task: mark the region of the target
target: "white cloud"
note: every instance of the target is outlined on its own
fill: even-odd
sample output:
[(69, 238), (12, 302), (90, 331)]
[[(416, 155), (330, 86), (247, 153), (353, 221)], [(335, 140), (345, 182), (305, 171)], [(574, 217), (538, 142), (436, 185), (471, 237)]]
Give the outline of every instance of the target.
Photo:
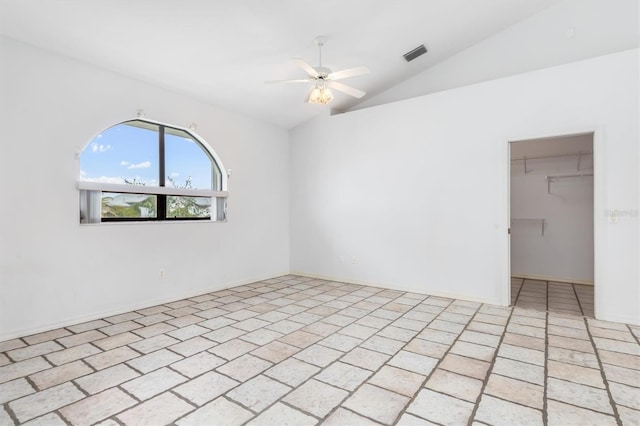
[(91, 146), (91, 148), (92, 152), (97, 153), (102, 153), (107, 151), (111, 149), (113, 147), (110, 145), (105, 145), (96, 143), (92, 143)]
[(176, 172), (171, 172), (170, 175), (173, 178), (180, 176), (180, 173)]
[(148, 168), (151, 166), (151, 162), (149, 161), (145, 161), (137, 164), (130, 164), (128, 167), (128, 169), (135, 169), (144, 168)]
[(122, 166), (126, 166), (130, 164), (128, 161), (123, 161), (125, 160), (121, 161), (120, 165)]

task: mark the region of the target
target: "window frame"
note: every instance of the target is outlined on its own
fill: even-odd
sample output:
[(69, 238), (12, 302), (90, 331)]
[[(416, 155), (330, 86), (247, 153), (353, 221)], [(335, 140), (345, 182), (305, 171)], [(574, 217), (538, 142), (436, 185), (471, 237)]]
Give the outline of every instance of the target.
[[(135, 185), (84, 181), (79, 178), (77, 184), (81, 199), (81, 224), (90, 224), (116, 222), (159, 222), (192, 221), (227, 222), (227, 199), (229, 195), (227, 188), (227, 183), (229, 174), (218, 156), (208, 143), (192, 130), (178, 126), (166, 124), (161, 122), (144, 118), (137, 117), (109, 126), (104, 130), (136, 121), (158, 126), (158, 132), (159, 167), (158, 186)], [(183, 132), (190, 136), (200, 147), (212, 162), (212, 183), (217, 183), (217, 189), (196, 189), (167, 187), (165, 172), (165, 132), (167, 128)], [(156, 217), (103, 217), (100, 203), (99, 221), (92, 220), (89, 205), (92, 198), (94, 203), (102, 198), (104, 192), (110, 193), (152, 195), (156, 195)], [(208, 217), (167, 217), (167, 200), (169, 196), (211, 198), (211, 210)], [(80, 166), (80, 159), (85, 150), (95, 138), (94, 136), (88, 143), (78, 156), (78, 166)], [(84, 201), (86, 219), (82, 220), (83, 197), (87, 197)], [(216, 172), (216, 167), (219, 171), (219, 184), (213, 176)], [(80, 167), (78, 167), (78, 175), (80, 175)]]

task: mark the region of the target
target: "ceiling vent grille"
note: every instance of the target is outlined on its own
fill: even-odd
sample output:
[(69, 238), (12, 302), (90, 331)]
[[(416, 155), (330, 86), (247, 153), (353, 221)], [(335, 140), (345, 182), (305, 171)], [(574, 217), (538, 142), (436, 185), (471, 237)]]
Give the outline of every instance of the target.
[(416, 48), (404, 54), (403, 56), (407, 62), (409, 62), (426, 53), (427, 53), (427, 51), (426, 47), (422, 44)]

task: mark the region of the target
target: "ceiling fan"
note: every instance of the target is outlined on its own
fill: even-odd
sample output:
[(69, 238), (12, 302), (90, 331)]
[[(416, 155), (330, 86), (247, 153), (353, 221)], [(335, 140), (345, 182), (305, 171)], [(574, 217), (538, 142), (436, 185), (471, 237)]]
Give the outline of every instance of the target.
[(291, 59), (309, 75), (306, 79), (281, 80), (268, 81), (265, 83), (313, 83), (305, 99), (305, 103), (311, 103), (328, 104), (333, 98), (330, 88), (357, 98), (363, 97), (365, 92), (336, 81), (343, 79), (369, 73), (369, 69), (364, 66), (356, 67), (333, 72), (328, 68), (322, 66), (322, 48), (325, 42), (324, 37), (316, 37), (315, 42), (319, 50), (319, 57), (318, 66), (314, 67), (302, 59), (298, 58)]

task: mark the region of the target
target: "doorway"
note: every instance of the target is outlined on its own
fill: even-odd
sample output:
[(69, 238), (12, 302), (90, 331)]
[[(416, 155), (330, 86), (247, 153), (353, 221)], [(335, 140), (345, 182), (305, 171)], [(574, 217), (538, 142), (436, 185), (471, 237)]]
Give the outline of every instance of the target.
[(513, 141), (509, 143), (510, 183), (510, 246), (511, 304), (522, 308), (583, 316), (594, 317), (594, 132), (572, 135)]

